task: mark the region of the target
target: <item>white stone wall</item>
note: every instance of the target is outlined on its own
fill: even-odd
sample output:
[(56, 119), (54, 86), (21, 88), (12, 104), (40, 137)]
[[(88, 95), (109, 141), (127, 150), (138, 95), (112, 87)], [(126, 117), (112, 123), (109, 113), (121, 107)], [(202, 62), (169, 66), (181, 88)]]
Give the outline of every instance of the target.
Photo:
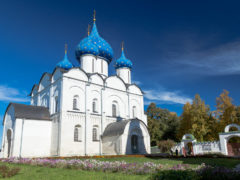
[[(41, 83), (41, 88), (37, 91), (33, 91), (31, 101), (34, 106), (35, 99), (37, 99), (37, 105), (48, 107), (53, 120), (52, 124), (51, 137), (52, 144), (51, 147), (51, 155), (67, 156), (80, 155), (92, 155), (101, 154), (103, 150), (101, 139), (100, 137), (103, 133), (105, 128), (109, 123), (115, 122), (120, 118), (112, 117), (112, 104), (116, 102), (117, 106), (117, 115), (123, 119), (138, 118), (147, 124), (147, 119), (144, 113), (144, 108), (143, 95), (140, 89), (135, 85), (126, 85), (122, 79), (117, 76), (112, 76), (108, 77), (108, 63), (104, 60), (90, 55), (81, 57), (81, 67), (85, 70), (83, 71), (79, 68), (73, 68), (63, 73), (59, 68), (55, 70), (51, 78), (51, 84), (48, 84), (49, 78), (43, 76)], [(81, 125), (82, 129), (82, 142), (74, 142), (74, 127), (77, 125)], [(92, 132), (93, 126), (98, 126), (98, 137), (99, 141), (92, 141)], [(73, 99), (74, 95), (79, 97), (77, 104), (78, 110), (73, 110)], [(97, 112), (93, 112), (93, 101), (96, 101)], [(55, 112), (56, 106), (55, 100), (58, 96), (58, 113)], [(97, 72), (103, 75), (95, 74), (87, 75), (85, 72), (93, 73)], [(133, 106), (135, 109), (135, 116), (133, 112)], [(92, 65), (92, 57), (94, 61)]]
[(221, 151), (220, 147), (220, 143), (219, 141), (216, 141), (212, 142), (197, 142), (193, 143), (193, 150), (195, 155), (200, 154), (215, 153), (220, 153)]

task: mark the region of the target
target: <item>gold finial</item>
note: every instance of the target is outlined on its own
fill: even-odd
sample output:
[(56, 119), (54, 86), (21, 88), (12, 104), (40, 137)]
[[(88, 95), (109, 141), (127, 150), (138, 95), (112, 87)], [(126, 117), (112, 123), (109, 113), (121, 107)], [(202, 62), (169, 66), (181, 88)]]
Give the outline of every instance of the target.
[(122, 41), (122, 52), (124, 49), (124, 41)]
[(68, 46), (69, 45), (65, 44), (65, 54), (67, 54), (67, 50)]
[(94, 23), (96, 20), (96, 11), (94, 9), (93, 18)]
[(88, 28), (87, 31), (89, 37), (90, 34), (90, 25), (88, 23)]

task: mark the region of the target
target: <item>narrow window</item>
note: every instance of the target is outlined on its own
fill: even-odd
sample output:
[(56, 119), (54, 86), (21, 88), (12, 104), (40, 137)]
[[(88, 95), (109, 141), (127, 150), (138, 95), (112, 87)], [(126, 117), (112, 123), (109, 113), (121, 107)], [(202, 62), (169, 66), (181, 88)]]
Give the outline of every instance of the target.
[(79, 98), (76, 94), (73, 98), (73, 110), (79, 110), (78, 105), (79, 102), (78, 101)]
[(98, 141), (98, 126), (94, 126), (92, 132), (92, 137), (93, 141)]
[(136, 106), (133, 106), (132, 110), (133, 116), (134, 119), (136, 116)]
[(59, 112), (58, 111), (58, 107), (59, 105), (58, 101), (58, 97), (56, 95), (55, 100), (55, 113)]
[(98, 112), (97, 103), (97, 99), (94, 99), (92, 105), (92, 109), (94, 113), (97, 113)]
[(81, 135), (82, 137), (82, 130), (80, 125), (76, 125), (74, 129), (74, 141), (77, 142), (81, 141), (82, 139)]
[(101, 73), (103, 73), (103, 60), (101, 60)]
[(128, 70), (128, 83), (130, 83), (130, 72)]
[(92, 72), (94, 72), (94, 59), (92, 59)]
[(117, 116), (117, 109), (116, 104), (112, 104), (112, 116), (115, 117)]

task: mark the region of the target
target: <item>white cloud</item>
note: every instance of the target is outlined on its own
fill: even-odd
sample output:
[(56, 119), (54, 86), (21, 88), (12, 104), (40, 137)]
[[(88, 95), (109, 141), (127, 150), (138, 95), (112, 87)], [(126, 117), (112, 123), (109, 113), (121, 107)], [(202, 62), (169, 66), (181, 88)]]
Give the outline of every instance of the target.
[(0, 101), (6, 101), (21, 102), (25, 102), (29, 101), (27, 97), (24, 97), (24, 95), (27, 96), (23, 93), (19, 92), (19, 90), (17, 90), (17, 89), (2, 85), (0, 85)]
[(188, 72), (190, 71), (195, 73), (209, 75), (221, 75), (240, 74), (240, 41), (237, 41), (229, 43), (219, 46), (202, 50), (201, 48), (198, 49), (194, 49), (190, 52), (179, 54), (175, 57), (172, 59), (174, 63), (185, 65), (185, 67), (182, 71)]
[(192, 99), (183, 95), (182, 95), (178, 92), (173, 92), (162, 90), (157, 90), (159, 91), (153, 90), (144, 90), (145, 94), (145, 98), (148, 100), (144, 103), (147, 104), (151, 101), (162, 103), (162, 102), (166, 103), (181, 104), (185, 104), (187, 102), (192, 102)]

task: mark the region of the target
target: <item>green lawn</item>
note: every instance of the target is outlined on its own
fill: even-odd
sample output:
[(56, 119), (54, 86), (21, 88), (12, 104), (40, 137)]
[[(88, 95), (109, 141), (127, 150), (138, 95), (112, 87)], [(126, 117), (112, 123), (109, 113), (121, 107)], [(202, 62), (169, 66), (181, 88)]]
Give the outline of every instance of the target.
[[(106, 173), (100, 172), (84, 171), (71, 169), (53, 168), (34, 166), (28, 165), (24, 165), (8, 164), (8, 166), (13, 167), (20, 167), (21, 169), (19, 174), (8, 179), (25, 180), (61, 180), (90, 179), (103, 180), (114, 179), (118, 180), (125, 179), (134, 179), (139, 180), (144, 179), (148, 179), (149, 175), (128, 175), (120, 173)], [(233, 167), (240, 163), (239, 159), (215, 158), (185, 158), (173, 159), (157, 158), (135, 157), (123, 157), (117, 158), (97, 158), (97, 160), (108, 161), (122, 161), (139, 163), (148, 162), (150, 161), (155, 163), (172, 165), (179, 164), (189, 164), (193, 166), (199, 165), (203, 163), (211, 165), (216, 165), (220, 166)], [(2, 165), (7, 163), (0, 163)]]
[[(85, 171), (71, 169), (53, 168), (42, 167), (27, 165), (22, 165), (8, 164), (8, 166), (13, 167), (19, 167), (21, 168), (20, 173), (10, 178), (6, 178), (6, 179), (13, 180), (106, 180), (110, 179), (113, 180), (125, 180), (123, 179), (136, 180), (146, 179), (149, 177), (145, 175), (130, 175), (118, 173), (105, 173), (101, 172)], [(2, 165), (6, 163), (0, 163)]]

